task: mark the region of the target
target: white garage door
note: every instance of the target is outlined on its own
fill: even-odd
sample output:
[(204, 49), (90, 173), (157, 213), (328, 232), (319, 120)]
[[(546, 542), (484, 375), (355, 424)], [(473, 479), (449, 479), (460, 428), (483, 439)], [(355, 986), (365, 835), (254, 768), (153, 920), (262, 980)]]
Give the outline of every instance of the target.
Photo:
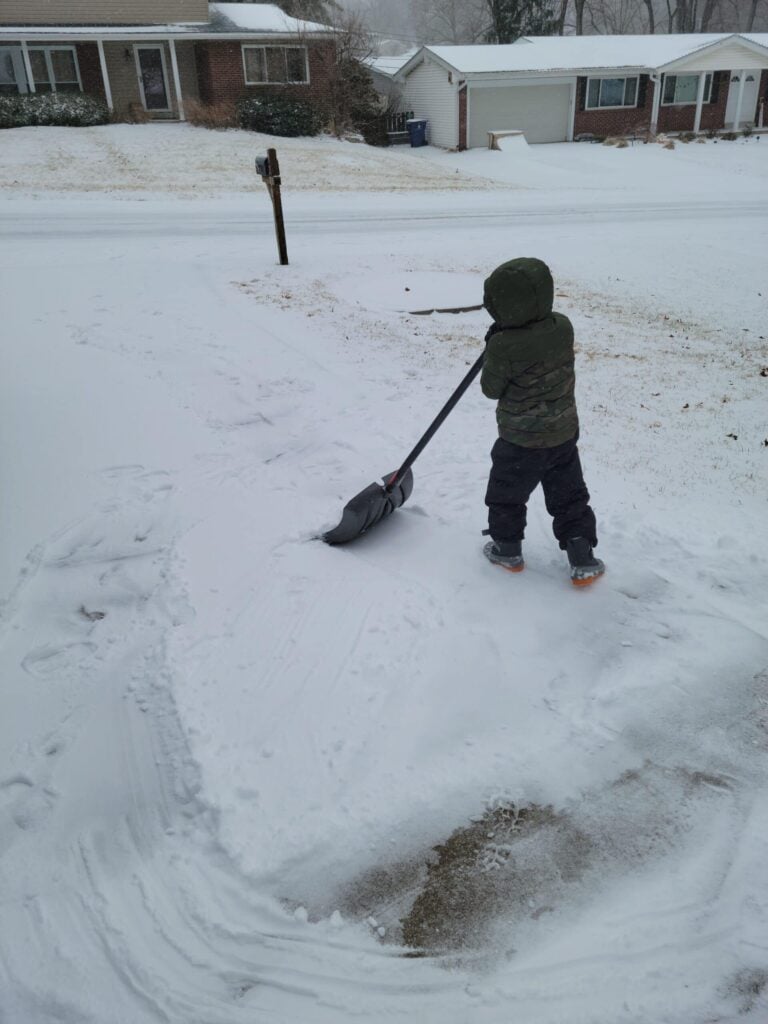
[(492, 130), (514, 129), (523, 131), (528, 143), (562, 142), (567, 140), (570, 108), (570, 88), (566, 85), (538, 85), (483, 88), (470, 88), (469, 105), (469, 147), (488, 146), (487, 131)]

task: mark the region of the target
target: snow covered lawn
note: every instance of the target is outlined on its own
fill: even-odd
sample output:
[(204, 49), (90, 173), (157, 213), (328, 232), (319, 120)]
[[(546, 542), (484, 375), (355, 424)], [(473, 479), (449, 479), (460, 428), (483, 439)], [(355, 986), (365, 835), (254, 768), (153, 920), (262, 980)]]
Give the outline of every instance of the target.
[[(3, 132), (0, 136), (0, 187), (17, 191), (148, 192), (201, 195), (251, 191), (264, 188), (254, 169), (254, 157), (276, 146), (286, 189), (304, 191), (411, 191), (477, 188), (479, 183), (464, 175), (457, 175), (452, 167), (444, 169), (423, 161), (414, 160), (408, 148), (375, 149), (365, 145), (328, 138), (279, 138), (238, 130), (211, 131), (186, 124), (112, 125), (95, 128), (29, 128)], [(491, 182), (481, 182), (479, 188), (494, 188)]]
[(478, 150), (457, 154), (430, 147), (380, 149), (330, 138), (278, 138), (239, 130), (211, 131), (186, 124), (154, 124), (150, 125), (111, 125), (94, 128), (29, 128), (0, 132), (0, 188), (8, 194), (56, 192), (113, 193), (128, 195), (134, 192), (206, 197), (264, 189), (254, 172), (254, 157), (274, 145), (278, 150), (285, 192), (377, 192), (484, 191), (511, 187), (539, 192), (563, 191), (653, 195), (658, 201), (691, 195), (721, 197), (724, 177), (731, 183), (730, 195), (764, 198), (767, 139), (757, 136), (732, 142), (678, 143), (674, 152), (639, 143), (622, 150), (587, 143), (521, 147), (513, 142), (507, 152)]
[[(4, 203), (1, 279), (4, 542), (0, 559), (3, 705), (0, 733), (0, 1019), (11, 1024), (253, 1024), (415, 1021), (433, 1024), (694, 1024), (765, 1020), (768, 1013), (768, 647), (766, 575), (768, 345), (765, 326), (765, 148), (696, 146), (685, 174), (662, 172), (686, 152), (544, 147), (515, 158), (522, 188), (492, 187), (456, 171), (456, 154), (385, 154), (319, 140), (290, 169), (299, 181), (311, 153), (351, 153), (373, 191), (289, 199), (289, 267), (278, 267), (265, 191), (252, 189), (253, 139), (242, 141), (241, 169), (198, 179), (219, 198), (188, 198), (193, 179), (178, 153), (145, 174), (141, 201), (109, 195), (132, 177), (86, 171), (99, 140), (123, 137), (115, 127), (91, 134), (2, 133), (4, 174), (30, 173)], [(353, 494), (397, 465), (479, 352), (487, 316), (411, 316), (408, 310), (480, 301), (483, 276), (511, 255), (539, 255), (554, 268), (558, 307), (575, 321), (582, 452), (608, 575), (585, 593), (571, 589), (539, 495), (531, 501), (524, 573), (515, 577), (491, 568), (480, 555), (494, 407), (472, 388), (415, 466), (415, 493), (403, 509), (354, 545), (332, 550), (317, 539)], [(439, 863), (434, 848), (481, 819), (469, 854)], [(653, 164), (643, 193), (628, 198), (616, 162)], [(413, 957), (400, 922), (427, 904), (424, 951)], [(590, 167), (564, 191), (538, 174), (584, 160)], [(407, 184), (415, 166), (436, 192), (384, 195)], [(464, 165), (479, 176), (503, 153), (485, 153)], [(80, 174), (101, 196), (72, 196)], [(203, 138), (194, 129), (164, 126), (178, 138)]]

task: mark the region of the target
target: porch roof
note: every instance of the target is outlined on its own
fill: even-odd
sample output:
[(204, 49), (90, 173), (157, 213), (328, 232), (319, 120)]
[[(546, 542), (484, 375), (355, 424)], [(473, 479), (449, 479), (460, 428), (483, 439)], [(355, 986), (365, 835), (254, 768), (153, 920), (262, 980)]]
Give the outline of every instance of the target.
[(299, 35), (325, 38), (333, 34), (333, 27), (289, 17), (277, 6), (270, 4), (211, 2), (209, 6), (209, 18), (207, 22), (148, 25), (125, 24), (121, 25), (24, 25), (12, 26), (0, 25), (0, 40), (17, 41), (72, 41), (104, 39), (135, 40), (160, 38), (233, 39), (251, 36), (266, 37), (293, 37)]
[(407, 75), (427, 55), (460, 74), (470, 76), (516, 74), (585, 74), (617, 70), (658, 71), (691, 59), (699, 52), (713, 53), (722, 45), (739, 42), (752, 51), (763, 54), (768, 68), (768, 34), (752, 34), (715, 33), (711, 34), (525, 37), (512, 44), (496, 45), (492, 44), (424, 47), (401, 69), (400, 75)]

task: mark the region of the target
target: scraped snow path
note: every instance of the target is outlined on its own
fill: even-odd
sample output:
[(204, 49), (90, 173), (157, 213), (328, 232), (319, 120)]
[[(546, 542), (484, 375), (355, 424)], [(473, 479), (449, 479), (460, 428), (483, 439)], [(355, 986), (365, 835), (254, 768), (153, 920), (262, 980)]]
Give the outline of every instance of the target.
[[(423, 222), (370, 237), (341, 225), (291, 234), (291, 268), (276, 268), (268, 230), (212, 232), (217, 204), (189, 206), (186, 230), (177, 233), (179, 204), (141, 204), (158, 229), (151, 239), (120, 229), (133, 213), (101, 201), (66, 233), (70, 203), (56, 211), (17, 201), (9, 205), (14, 244), (2, 253), (4, 333), (1, 412), (7, 516), (2, 560), (4, 713), (0, 726), (0, 1021), (20, 1022), (338, 1023), (347, 1020), (556, 1024), (755, 1019), (765, 1015), (768, 825), (766, 790), (766, 552), (756, 541), (765, 525), (765, 339), (760, 292), (767, 220), (749, 209), (714, 219), (721, 261), (743, 260), (724, 288), (704, 207), (680, 228), (663, 217), (584, 224), (459, 222), (450, 255), (442, 232)], [(583, 453), (610, 572), (590, 593), (571, 592), (540, 501), (532, 501), (523, 577), (495, 572), (478, 556), (493, 409), (473, 390), (416, 465), (416, 491), (403, 511), (349, 549), (329, 549), (316, 540), (351, 495), (396, 465), (477, 354), (484, 316), (410, 318), (399, 310), (479, 297), (483, 275), (502, 258), (533, 251), (554, 265), (561, 307), (577, 322)], [(549, 804), (578, 820), (591, 850), (585, 869), (571, 880), (544, 869), (521, 907), (495, 909), (494, 941), (462, 962), (408, 959), (376, 929), (397, 930), (385, 906), (344, 913), (369, 872), (421, 859), (454, 829), (500, 800)], [(49, 214), (59, 215), (56, 245), (36, 231)], [(652, 267), (661, 246), (669, 272)]]

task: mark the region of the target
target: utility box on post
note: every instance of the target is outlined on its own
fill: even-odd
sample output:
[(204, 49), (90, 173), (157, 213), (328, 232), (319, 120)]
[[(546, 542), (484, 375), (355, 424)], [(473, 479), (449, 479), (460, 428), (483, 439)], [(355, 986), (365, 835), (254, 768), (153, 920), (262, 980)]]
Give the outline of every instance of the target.
[(281, 183), (280, 173), (276, 150), (270, 148), (265, 156), (255, 158), (255, 168), (267, 187), (272, 202), (279, 256), (281, 265), (288, 265), (288, 257), (280, 189)]

